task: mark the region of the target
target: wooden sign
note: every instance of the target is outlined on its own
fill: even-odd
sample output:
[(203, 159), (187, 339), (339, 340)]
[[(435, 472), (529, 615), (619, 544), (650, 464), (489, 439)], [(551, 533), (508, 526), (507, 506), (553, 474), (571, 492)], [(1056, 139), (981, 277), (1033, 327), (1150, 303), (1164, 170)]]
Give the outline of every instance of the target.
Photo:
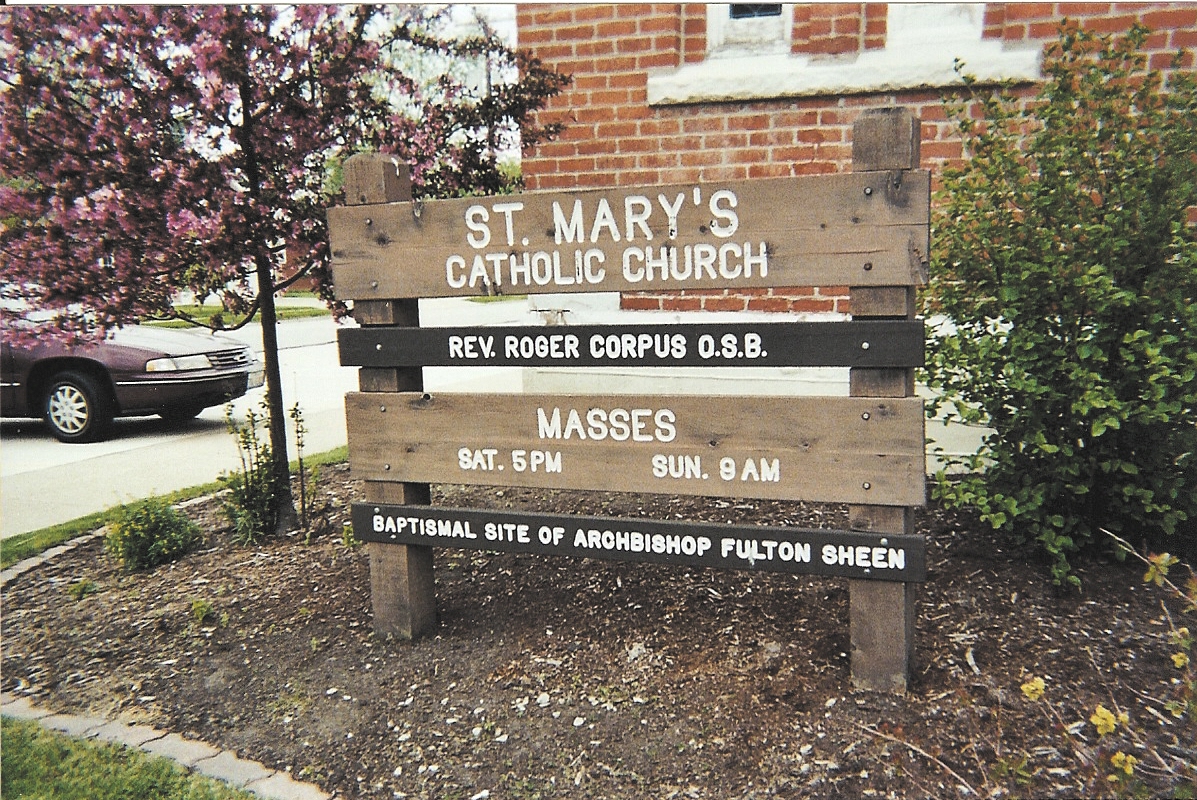
[(747, 397), (358, 393), (346, 396), (350, 463), (355, 475), (368, 480), (578, 489), (908, 505), (921, 505), (925, 502), (923, 410), (920, 398), (888, 399), (832, 397)]
[[(913, 665), (917, 584), (927, 571), (921, 537), (913, 536), (913, 507), (925, 504), (922, 401), (914, 395), (914, 367), (922, 364), (914, 287), (925, 282), (929, 248), (930, 174), (920, 168), (920, 122), (907, 108), (887, 107), (861, 113), (852, 128), (852, 173), (749, 181), (610, 188), (412, 202), (405, 167), (379, 154), (358, 154), (345, 164), (347, 205), (328, 210), (330, 246), (337, 298), (354, 301), (354, 316), (365, 329), (341, 334), (343, 363), (359, 365), (362, 392), (346, 397), (350, 462), (368, 500), (354, 509), (355, 533), (371, 543), (371, 593), (376, 633), (414, 638), (436, 628), (432, 546), (442, 545), (848, 576), (852, 681), (857, 688), (905, 691)], [(722, 290), (816, 285), (848, 288), (852, 323), (719, 325), (419, 329), (419, 298), (537, 293)], [(848, 397), (699, 397), (695, 396), (424, 394), (422, 366), (578, 366), (848, 366)], [(430, 507), (429, 482), (847, 502), (850, 531), (825, 532)]]
[(921, 321), (895, 320), (833, 323), (700, 324), (462, 327), (428, 328), (349, 328), (338, 331), (341, 364), (369, 367), (448, 366), (592, 367), (605, 366), (700, 366), (765, 367), (800, 366), (913, 367), (924, 364), (924, 329)]
[(358, 300), (475, 295), (805, 286), (881, 286), (925, 283), (929, 246), (930, 172), (914, 171), (825, 175), (737, 182), (555, 192), (330, 208), (329, 224), (333, 274), (338, 298)]
[(368, 542), (585, 557), (613, 560), (844, 577), (866, 580), (923, 581), (926, 575), (925, 546), (923, 536), (894, 534), (597, 517), (406, 505), (358, 503), (353, 505), (352, 518), (355, 537)]

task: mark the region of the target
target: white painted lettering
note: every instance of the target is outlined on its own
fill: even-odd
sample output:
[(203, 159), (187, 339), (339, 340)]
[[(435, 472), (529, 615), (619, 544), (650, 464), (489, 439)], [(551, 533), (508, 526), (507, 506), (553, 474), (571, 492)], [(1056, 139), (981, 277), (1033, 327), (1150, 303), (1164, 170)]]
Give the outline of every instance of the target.
[[(538, 251), (532, 254), (531, 262), (532, 266), (532, 276), (533, 280), (537, 285), (544, 286), (551, 282), (553, 274), (553, 259), (551, 254), (546, 251)], [(558, 252), (554, 250), (554, 255)]]
[(717, 257), (717, 251), (714, 246), (706, 243), (700, 243), (693, 246), (693, 251), (695, 278), (699, 279), (705, 276), (703, 274), (705, 271), (707, 277), (715, 280), (716, 276), (715, 265)]
[(709, 209), (714, 218), (710, 224), (711, 231), (716, 237), (727, 238), (733, 235), (739, 227), (738, 215), (732, 210), (738, 206), (738, 197), (729, 190), (719, 190), (712, 194), (709, 201)]
[(585, 429), (582, 424), (579, 412), (575, 409), (570, 409), (565, 426), (564, 433), (564, 437), (567, 441), (572, 434), (576, 434), (578, 438), (584, 440), (587, 438)]
[(543, 408), (537, 408), (538, 430), (538, 435), (540, 439), (558, 439), (562, 438), (562, 431), (561, 414), (559, 408), (553, 408), (551, 417), (548, 416)]
[[(645, 260), (645, 254), (644, 250), (638, 247), (627, 247), (623, 252), (622, 262), (623, 274), (625, 280), (630, 283), (638, 283), (644, 280), (645, 274), (645, 269), (643, 265)], [(641, 266), (633, 267), (632, 262), (634, 259), (639, 261)]]
[(497, 203), (492, 206), (493, 211), (505, 215), (507, 245), (510, 247), (515, 245), (514, 235), (513, 213), (524, 209), (524, 202), (513, 201), (509, 202)]
[(530, 259), (530, 254), (525, 251), (518, 254), (509, 254), (509, 281), (512, 286), (518, 286), (522, 281), (523, 285), (531, 285), (532, 281)]
[(598, 243), (600, 231), (604, 229), (608, 231), (611, 238), (614, 242), (621, 242), (621, 235), (615, 217), (606, 198), (600, 198), (589, 237), (590, 243)]
[(465, 266), (465, 261), (463, 257), (459, 255), (450, 255), (446, 261), (446, 280), (448, 285), (452, 288), (463, 288), (466, 284), (466, 278), (464, 274)]
[(465, 223), (470, 232), (467, 236), (468, 243), (475, 249), (482, 249), (490, 243), (491, 233), (488, 225), (489, 213), (485, 207), (476, 204), (468, 207), (465, 213)]
[(633, 241), (635, 237), (635, 228), (639, 228), (646, 240), (652, 240), (653, 235), (647, 223), (652, 211), (651, 201), (643, 195), (629, 195), (624, 199), (625, 209), (625, 233), (627, 241)]
[(754, 267), (758, 268), (760, 277), (766, 277), (768, 274), (768, 257), (767, 246), (765, 242), (761, 242), (759, 248), (759, 255), (755, 256), (752, 255), (752, 244), (746, 242), (743, 249), (744, 265), (744, 273), (745, 277), (752, 277)]
[(558, 201), (553, 202), (552, 207), (554, 226), (554, 239), (556, 244), (582, 242), (584, 238), (584, 223), (581, 199), (577, 199), (574, 203), (572, 213), (568, 221), (565, 218), (564, 213)]
[[(668, 443), (676, 437), (676, 416), (671, 409), (634, 409), (616, 408), (612, 409), (594, 408), (586, 410), (585, 421), (577, 409), (569, 409), (563, 413), (562, 408), (554, 407), (551, 412), (543, 408), (537, 408), (538, 437), (542, 439), (569, 439), (573, 437), (583, 440), (603, 441), (609, 438), (614, 441), (659, 442)], [(647, 422), (652, 419), (652, 430)]]
[(685, 194), (679, 191), (672, 205), (663, 193), (658, 195), (658, 202), (667, 215), (668, 223), (668, 235), (671, 240), (677, 238), (679, 232), (678, 227), (678, 214), (684, 202)]
[(482, 254), (475, 254), (469, 276), (468, 285), (472, 288), (479, 286), (488, 286), (490, 281)]
[(571, 285), (580, 281), (582, 268), (581, 263), (582, 255), (581, 251), (575, 251), (575, 274), (571, 275), (563, 274), (561, 270), (560, 251), (554, 251), (553, 282), (557, 285)]
[(509, 257), (503, 253), (488, 253), (485, 257), (487, 262), (491, 264), (494, 286), (502, 286), (502, 265)]
[(676, 248), (662, 246), (656, 249), (658, 254), (654, 257), (654, 248), (650, 246), (644, 249), (644, 257), (646, 269), (646, 280), (650, 281), (654, 280), (654, 269), (658, 271), (660, 280), (664, 281), (668, 279), (670, 263), (670, 253), (672, 253), (676, 265)]
[(736, 261), (733, 265), (729, 265), (728, 258), (728, 253), (733, 253), (737, 258), (741, 257), (743, 253), (742, 248), (737, 244), (733, 242), (729, 242), (722, 245), (718, 250), (719, 256), (719, 274), (724, 278), (729, 280), (739, 278), (743, 270), (743, 265), (741, 261)]
[(584, 278), (585, 282), (592, 285), (599, 284), (605, 279), (606, 271), (604, 266), (606, 255), (601, 249), (590, 248), (583, 255), (582, 274), (579, 279)]

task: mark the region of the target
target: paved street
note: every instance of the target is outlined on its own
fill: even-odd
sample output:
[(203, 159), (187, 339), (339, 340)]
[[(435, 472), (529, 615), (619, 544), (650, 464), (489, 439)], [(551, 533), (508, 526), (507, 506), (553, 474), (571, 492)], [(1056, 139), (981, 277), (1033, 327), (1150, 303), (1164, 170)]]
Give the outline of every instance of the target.
[[(81, 446), (60, 444), (38, 421), (6, 420), (0, 423), (0, 535), (5, 537), (66, 521), (125, 502), (208, 482), (238, 465), (237, 447), (226, 427), (223, 406), (208, 409), (189, 425), (173, 431), (157, 417), (117, 419), (111, 439)], [(336, 345), (336, 327), (329, 317), (288, 321), (280, 325), (280, 359), (286, 407), (298, 402), (308, 429), (304, 452), (317, 453), (346, 443), (343, 394), (356, 388), (356, 369), (339, 367)], [(236, 418), (243, 419), (247, 408), (260, 405), (265, 390), (253, 390), (234, 404)], [(255, 325), (231, 335), (261, 349), (261, 328)]]
[[(59, 523), (145, 497), (209, 482), (239, 465), (236, 444), (225, 423), (223, 407), (213, 407), (184, 427), (172, 430), (158, 417), (116, 419), (112, 436), (104, 442), (79, 445), (60, 444), (38, 420), (0, 420), (0, 536), (7, 537)], [(357, 389), (357, 369), (339, 366), (335, 322), (326, 317), (285, 321), (279, 327), (281, 372), (286, 408), (298, 402), (307, 428), (304, 451), (312, 455), (346, 444), (344, 394)], [(449, 324), (465, 316), (477, 324), (533, 323), (542, 319), (526, 302), (476, 304), (461, 300), (422, 302), (424, 324)], [(511, 368), (483, 369), (436, 368), (425, 370), (425, 386), (434, 390), (474, 388), (487, 391), (519, 390), (519, 377)], [(265, 390), (256, 389), (234, 403), (234, 417), (243, 419), (248, 408), (259, 408)], [(261, 351), (261, 329), (257, 324), (229, 334)], [(288, 419), (291, 459), (296, 455), (292, 429)]]

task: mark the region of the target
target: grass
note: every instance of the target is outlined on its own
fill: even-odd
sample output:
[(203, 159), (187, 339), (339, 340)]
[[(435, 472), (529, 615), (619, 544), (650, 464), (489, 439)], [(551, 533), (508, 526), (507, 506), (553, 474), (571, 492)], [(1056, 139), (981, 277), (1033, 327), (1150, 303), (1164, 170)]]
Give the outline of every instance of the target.
[[(177, 305), (175, 309), (188, 315), (203, 325), (209, 326), (216, 315), (227, 315), (223, 321), (225, 327), (233, 327), (241, 321), (243, 317), (225, 312), (221, 305)], [(279, 306), (276, 310), (278, 321), (295, 319), (328, 316), (330, 312), (327, 308), (302, 306)], [(149, 326), (171, 328), (190, 328), (195, 326), (184, 320), (145, 320), (142, 324)]]
[(2, 723), (3, 740), (0, 791), (4, 798), (38, 800), (124, 800), (134, 798), (154, 798), (158, 800), (250, 800), (255, 796), (234, 789), (218, 781), (186, 772), (171, 761), (114, 744), (79, 740), (45, 730), (35, 723), (4, 717)]
[[(171, 761), (114, 744), (78, 740), (42, 729), (37, 723), (3, 717), (0, 754), (0, 795), (8, 800), (143, 800), (253, 800), (255, 795), (236, 790), (220, 782), (186, 772)], [(26, 533), (0, 542), (0, 559), (5, 567), (106, 525), (119, 509), (113, 508), (45, 529)], [(165, 499), (174, 504), (216, 492), (223, 486), (217, 481), (170, 493)], [(304, 457), (305, 469), (347, 460), (348, 446), (344, 446)], [(298, 470), (298, 461), (291, 463), (292, 473)]]
[[(107, 525), (117, 512), (119, 506), (82, 517), (72, 521), (14, 536), (0, 542), (0, 567), (5, 569), (20, 561)], [(173, 504), (214, 493), (224, 488), (219, 481), (208, 483), (176, 491), (163, 496), (167, 502)], [(321, 453), (304, 456), (305, 471), (320, 465), (344, 462), (348, 457), (347, 445)], [(293, 473), (298, 472), (298, 461), (292, 461), (291, 468)]]

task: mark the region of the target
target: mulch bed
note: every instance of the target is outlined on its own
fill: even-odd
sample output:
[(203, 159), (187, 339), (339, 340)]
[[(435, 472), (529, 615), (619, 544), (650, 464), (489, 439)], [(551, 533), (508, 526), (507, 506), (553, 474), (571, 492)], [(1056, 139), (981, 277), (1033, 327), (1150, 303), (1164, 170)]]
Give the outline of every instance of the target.
[[(249, 548), (235, 546), (216, 499), (186, 509), (206, 530), (206, 549), (147, 574), (124, 574), (96, 541), (12, 582), (4, 591), (2, 686), (52, 708), (150, 724), (196, 737), (316, 783), (339, 797), (514, 798), (955, 797), (1187, 796), (1197, 778), (1197, 730), (1192, 719), (1175, 719), (1163, 706), (1179, 690), (1168, 632), (1193, 619), (1161, 589), (1143, 584), (1141, 567), (1096, 561), (1078, 562), (1083, 592), (1058, 597), (1030, 548), (1004, 539), (968, 517), (931, 507), (918, 514), (918, 530), (928, 538), (929, 577), (918, 598), (918, 664), (907, 696), (850, 691), (847, 580), (437, 549), (438, 633), (414, 644), (379, 639), (371, 630), (368, 547), (344, 541), (349, 504), (362, 493), (344, 465), (321, 468), (312, 530)], [(781, 502), (435, 487), (434, 504), (809, 527), (845, 527), (844, 508)], [(1127, 720), (1103, 736), (1090, 720), (1099, 704)], [(1034, 676), (1044, 679), (1045, 695), (1032, 701), (1019, 688)], [(1120, 751), (1138, 759), (1131, 776), (1110, 761)]]

